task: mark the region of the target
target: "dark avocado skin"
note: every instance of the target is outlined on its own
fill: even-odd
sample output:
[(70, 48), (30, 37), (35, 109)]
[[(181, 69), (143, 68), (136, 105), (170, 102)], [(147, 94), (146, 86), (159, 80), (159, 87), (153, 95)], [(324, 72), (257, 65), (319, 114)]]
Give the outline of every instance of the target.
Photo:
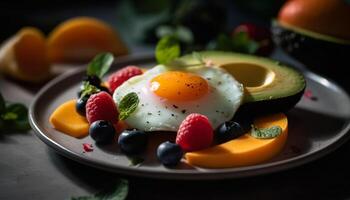
[(350, 68), (350, 44), (342, 44), (311, 37), (311, 36), (296, 32), (296, 31), (288, 29), (284, 27), (279, 23), (273, 22), (272, 25), (273, 41), (279, 46), (287, 53), (299, 61), (304, 64), (311, 70), (330, 78), (344, 86), (347, 86), (348, 92), (350, 88), (348, 85), (350, 82), (348, 72)]
[(236, 115), (249, 115), (250, 117), (254, 117), (269, 114), (281, 112), (286, 112), (293, 108), (300, 100), (304, 93), (305, 89), (304, 87), (301, 91), (295, 94), (285, 97), (275, 99), (258, 101), (254, 102), (244, 103), (238, 110)]

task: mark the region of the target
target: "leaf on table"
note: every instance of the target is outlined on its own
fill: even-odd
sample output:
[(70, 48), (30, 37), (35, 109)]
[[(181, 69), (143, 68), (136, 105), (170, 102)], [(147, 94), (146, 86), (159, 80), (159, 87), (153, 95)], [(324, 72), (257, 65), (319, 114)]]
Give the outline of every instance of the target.
[(16, 131), (26, 131), (30, 129), (29, 121), (28, 120), (28, 110), (26, 106), (22, 104), (18, 103), (14, 103), (8, 105), (5, 112), (2, 116), (2, 118), (5, 124), (6, 128)]
[(124, 179), (120, 179), (115, 186), (107, 190), (99, 192), (94, 195), (90, 196), (72, 197), (71, 200), (125, 200), (128, 194), (129, 187), (128, 185), (128, 181)]

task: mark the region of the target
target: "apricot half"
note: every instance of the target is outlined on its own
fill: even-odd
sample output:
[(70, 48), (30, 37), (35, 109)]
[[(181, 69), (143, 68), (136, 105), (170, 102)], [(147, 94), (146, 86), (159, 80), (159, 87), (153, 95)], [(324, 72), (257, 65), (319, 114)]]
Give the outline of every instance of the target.
[(198, 151), (186, 153), (185, 158), (189, 164), (196, 166), (207, 168), (224, 168), (244, 166), (258, 164), (268, 160), (277, 155), (283, 148), (286, 142), (288, 133), (288, 121), (286, 115), (279, 113), (258, 118), (254, 121), (254, 125), (259, 128), (267, 128), (273, 126), (280, 126), (282, 129), (282, 133), (278, 137), (270, 139), (258, 139), (253, 137), (248, 133), (238, 138), (219, 145), (213, 146), (213, 147)]
[(0, 55), (0, 70), (5, 74), (10, 76), (15, 79), (32, 82), (38, 82), (42, 81), (46, 79), (50, 76), (50, 66), (47, 57), (47, 49), (45, 37), (41, 31), (35, 28), (31, 27), (24, 27), (8, 40), (1, 46)]
[(78, 17), (76, 18), (70, 19), (57, 26), (49, 35), (48, 40), (48, 53), (50, 61), (55, 63), (78, 62), (88, 62), (98, 53), (107, 51), (112, 52), (115, 56), (128, 54), (128, 50), (116, 31), (112, 27), (106, 23), (97, 19), (88, 17)]
[(88, 135), (89, 128), (89, 124), (86, 119), (86, 118), (82, 116), (77, 113), (75, 108), (76, 102), (76, 100), (70, 100), (60, 105), (51, 115), (49, 119), (50, 122), (55, 129), (64, 133), (71, 136), (79, 138), (84, 137)]

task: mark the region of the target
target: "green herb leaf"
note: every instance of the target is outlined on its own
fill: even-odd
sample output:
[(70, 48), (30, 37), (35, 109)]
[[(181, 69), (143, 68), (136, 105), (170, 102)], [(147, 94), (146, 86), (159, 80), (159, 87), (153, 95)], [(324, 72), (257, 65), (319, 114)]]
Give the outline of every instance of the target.
[(5, 110), (5, 101), (1, 93), (0, 94), (0, 114), (4, 112)]
[(171, 36), (165, 36), (157, 43), (155, 55), (158, 63), (161, 64), (167, 64), (180, 56), (180, 46), (177, 39), (175, 37)]
[(80, 98), (82, 98), (89, 95), (93, 95), (92, 94), (100, 92), (101, 90), (95, 86), (90, 84), (89, 82), (85, 81), (83, 83), (83, 87), (82, 92)]
[(232, 51), (244, 53), (253, 54), (257, 51), (259, 47), (259, 43), (249, 38), (248, 34), (245, 32), (240, 32), (232, 36), (233, 37), (223, 34), (219, 35), (217, 39), (213, 42), (212, 42), (208, 45), (207, 49), (212, 50), (228, 51)]
[(199, 60), (197, 61), (201, 64), (205, 64), (205, 60), (204, 62), (202, 55), (199, 53), (194, 51), (193, 53), (192, 51), (192, 55), (195, 60)]
[(282, 133), (282, 128), (279, 126), (274, 126), (267, 128), (258, 128), (253, 125), (252, 124), (251, 136), (252, 136), (259, 139), (269, 139), (274, 138), (278, 136)]
[(216, 39), (208, 44), (207, 49), (210, 50), (230, 51), (233, 51), (233, 47), (232, 40), (228, 35), (224, 34), (220, 34)]
[(118, 106), (119, 112), (119, 119), (122, 120), (127, 119), (130, 115), (131, 114), (135, 111), (139, 103), (139, 99), (136, 93), (134, 92), (130, 92), (132, 93), (129, 93), (122, 98)]
[(245, 32), (239, 32), (232, 37), (232, 43), (233, 47), (232, 47), (234, 51), (242, 52), (243, 53), (254, 54), (257, 50), (259, 48), (259, 44), (253, 40), (249, 38), (248, 34)]
[(130, 162), (130, 166), (135, 166), (142, 163), (143, 161), (144, 163), (144, 159), (142, 157), (136, 156), (128, 156), (128, 158)]
[(128, 185), (128, 181), (124, 179), (122, 179), (118, 181), (118, 182), (114, 187), (108, 190), (100, 192), (92, 196), (86, 196), (76, 197), (72, 197), (71, 200), (125, 200), (128, 194), (129, 187)]
[(15, 104), (11, 104), (6, 107), (6, 112), (3, 116), (3, 119), (7, 128), (11, 129), (9, 130), (20, 131), (26, 131), (30, 129), (30, 126), (28, 120), (28, 110), (25, 105), (18, 103), (13, 103)]
[(179, 41), (189, 44), (193, 43), (194, 39), (192, 31), (188, 28), (184, 26), (177, 26), (175, 30), (175, 35), (178, 39)]
[(175, 37), (178, 41), (188, 44), (194, 43), (193, 42), (194, 40), (192, 31), (188, 28), (184, 26), (178, 26), (174, 27), (169, 25), (162, 25), (158, 27), (157, 26), (156, 33), (157, 37), (160, 38), (167, 36), (171, 36)]
[(16, 120), (18, 117), (19, 116), (15, 113), (11, 112), (6, 112), (6, 113), (2, 115), (3, 120)]
[(109, 53), (101, 53), (97, 55), (96, 55), (93, 60), (89, 63), (87, 70), (87, 75), (92, 76), (94, 75), (100, 77), (98, 78), (102, 78), (108, 71), (110, 67), (113, 62), (114, 58), (113, 54)]

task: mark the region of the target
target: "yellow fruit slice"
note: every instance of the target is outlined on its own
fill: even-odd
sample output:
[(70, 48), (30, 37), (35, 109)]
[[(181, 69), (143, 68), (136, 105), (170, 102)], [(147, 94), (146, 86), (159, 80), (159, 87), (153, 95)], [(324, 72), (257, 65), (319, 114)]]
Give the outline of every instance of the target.
[(45, 38), (42, 32), (36, 28), (30, 27), (24, 27), (12, 37), (8, 40), (1, 46), (0, 55), (0, 70), (5, 74), (10, 76), (15, 79), (32, 82), (39, 82), (44, 80), (50, 77), (50, 66), (47, 57), (47, 47)]
[(77, 113), (75, 108), (76, 102), (76, 100), (70, 100), (60, 105), (51, 115), (49, 119), (50, 122), (55, 129), (64, 133), (71, 136), (75, 137), (80, 138), (84, 137), (88, 135), (89, 128), (89, 124), (86, 119), (87, 118), (83, 117)]
[(219, 145), (214, 146), (210, 148), (198, 151), (186, 153), (185, 157), (188, 163), (192, 165), (207, 168), (224, 168), (253, 165), (264, 162), (277, 155), (283, 148), (286, 142), (288, 134), (288, 121), (286, 116), (281, 113), (271, 115), (262, 117), (254, 120), (254, 125), (259, 128), (267, 128), (273, 126), (280, 126), (282, 129), (282, 133), (278, 137), (270, 139), (257, 139), (253, 137), (248, 133), (238, 138)]
[(57, 63), (76, 62), (88, 62), (97, 54), (101, 52), (112, 52), (115, 56), (128, 54), (128, 50), (116, 31), (111, 26), (104, 22), (94, 18), (86, 17), (78, 17), (67, 20), (55, 28), (50, 34), (48, 38), (48, 53), (50, 61)]

